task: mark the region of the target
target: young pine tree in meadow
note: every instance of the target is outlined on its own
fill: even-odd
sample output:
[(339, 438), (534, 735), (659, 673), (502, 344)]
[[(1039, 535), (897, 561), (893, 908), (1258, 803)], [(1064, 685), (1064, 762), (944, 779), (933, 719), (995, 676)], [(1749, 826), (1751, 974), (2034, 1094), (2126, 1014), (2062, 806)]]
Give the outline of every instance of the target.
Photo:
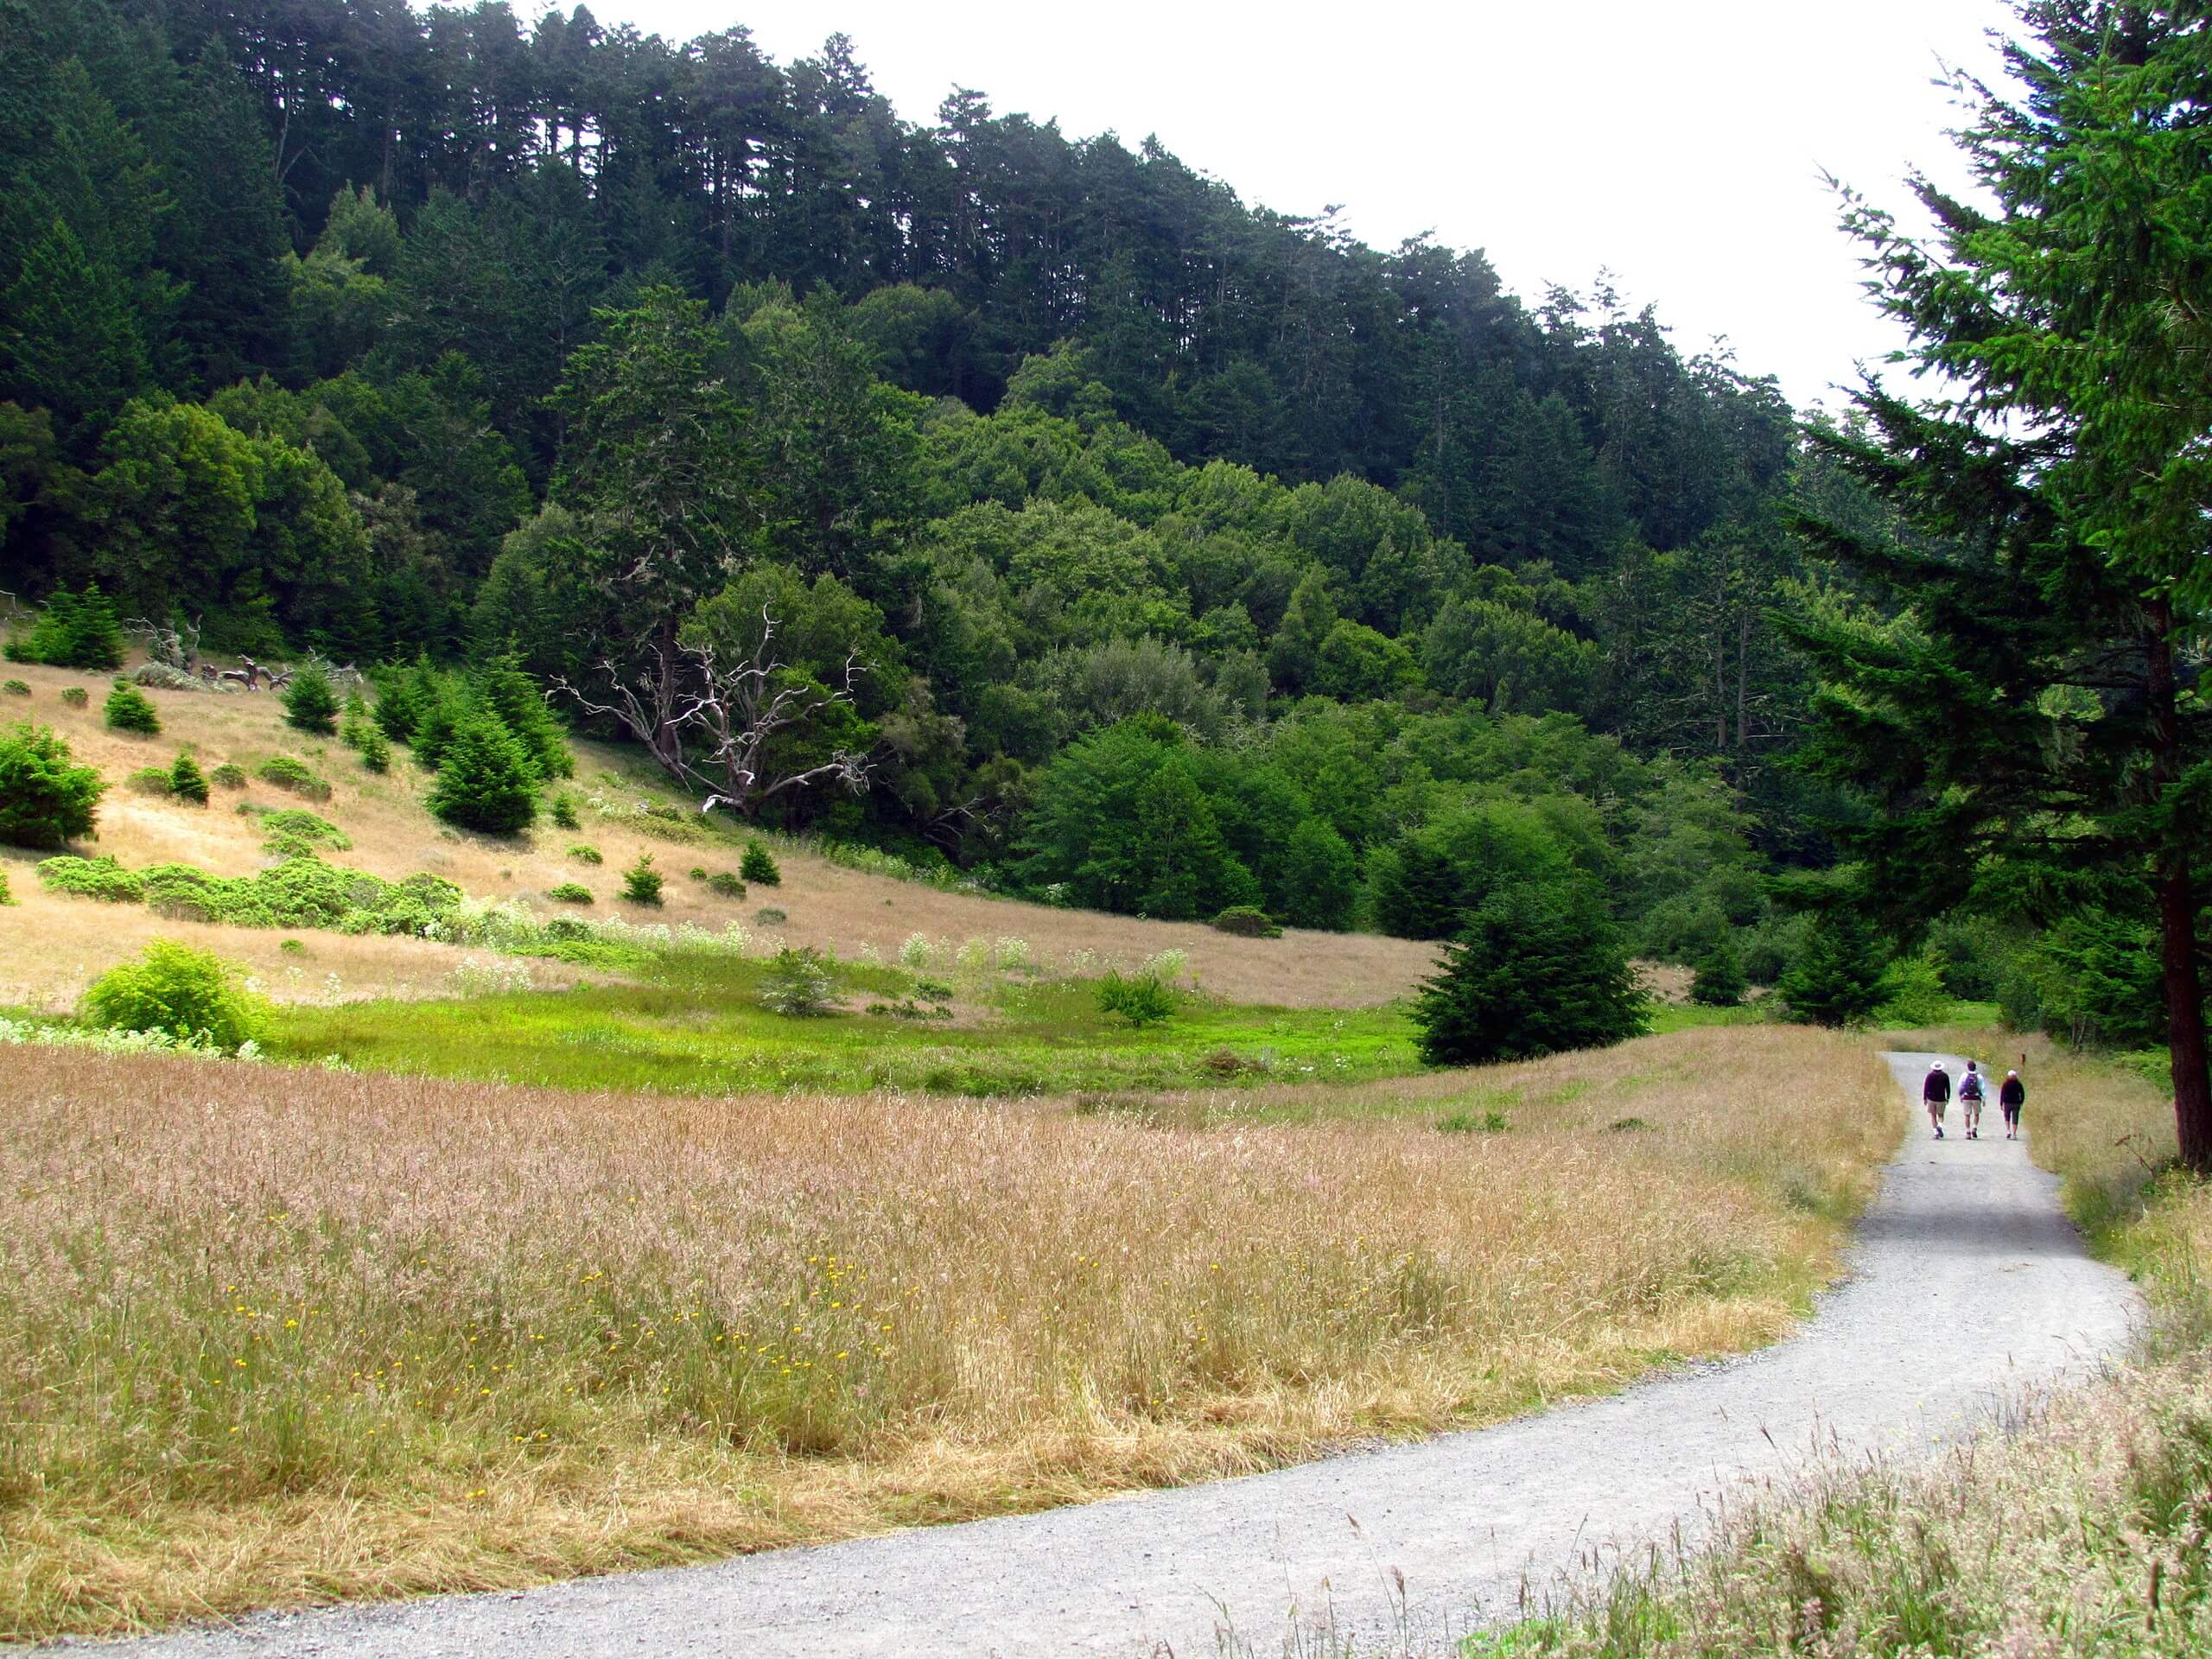
[(118, 679), (104, 705), (105, 724), (112, 730), (143, 735), (158, 735), (162, 728), (154, 705), (143, 694), (121, 679)]
[(287, 722), (297, 729), (321, 734), (334, 734), (340, 703), (328, 677), (320, 667), (311, 663), (296, 672), (283, 697)]
[(1646, 1006), (1621, 938), (1605, 910), (1602, 895), (1586, 880), (1516, 880), (1501, 886), (1471, 912), (1465, 931), (1421, 993), (1415, 1013), (1421, 1057), (1432, 1065), (1466, 1065), (1610, 1046), (1643, 1032)]
[(430, 810), (442, 820), (457, 826), (493, 834), (513, 834), (529, 826), (537, 817), (537, 772), (521, 745), (495, 716), (482, 711), (465, 717), (455, 726), (442, 755), (437, 779), (427, 799)]

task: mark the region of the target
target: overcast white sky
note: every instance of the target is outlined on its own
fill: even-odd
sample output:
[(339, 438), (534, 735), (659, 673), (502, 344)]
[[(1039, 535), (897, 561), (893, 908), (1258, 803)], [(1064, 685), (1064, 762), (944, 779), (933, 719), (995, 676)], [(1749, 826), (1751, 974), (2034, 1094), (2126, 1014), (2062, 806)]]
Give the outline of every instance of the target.
[(1994, 74), (1984, 30), (2012, 22), (1999, 0), (1615, 0), (1558, 3), (1163, 3), (1152, 0), (1061, 6), (988, 0), (599, 0), (594, 14), (677, 38), (741, 22), (779, 62), (814, 52), (833, 30), (851, 35), (878, 87), (907, 119), (927, 120), (956, 83), (985, 92), (995, 111), (1055, 118), (1071, 137), (1112, 129), (1131, 143), (1155, 132), (1169, 149), (1254, 201), (1291, 213), (1340, 203), (1354, 233), (1381, 247), (1427, 230), (1452, 245), (1484, 248), (1511, 289), (1534, 299), (1552, 282), (1585, 287), (1602, 265), (1634, 302), (1654, 301), (1686, 350), (1726, 334), (1746, 372), (1773, 372), (1802, 407), (1896, 342), (1860, 294), (1854, 248), (1839, 234), (1823, 168), (1899, 206), (1909, 165), (1955, 177), (1944, 129), (1956, 121), (1947, 92), (1931, 84), (1939, 59)]

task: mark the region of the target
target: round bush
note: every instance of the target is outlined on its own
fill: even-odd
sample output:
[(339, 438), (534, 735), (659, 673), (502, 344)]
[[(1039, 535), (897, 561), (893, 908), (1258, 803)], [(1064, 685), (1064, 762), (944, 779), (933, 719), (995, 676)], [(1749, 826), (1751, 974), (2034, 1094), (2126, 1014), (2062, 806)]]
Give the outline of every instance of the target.
[(332, 792), (330, 785), (302, 763), (291, 756), (277, 755), (262, 763), (256, 770), (255, 776), (273, 785), (315, 800), (328, 800)]
[(1237, 906), (1226, 908), (1217, 914), (1211, 925), (1215, 930), (1239, 937), (1265, 938), (1280, 938), (1282, 931), (1265, 911), (1253, 906)]
[(74, 765), (67, 744), (47, 728), (22, 724), (0, 738), (0, 842), (38, 849), (56, 848), (93, 831), (99, 802), (105, 786), (96, 770)]
[(259, 1036), (266, 1017), (261, 1001), (242, 988), (240, 971), (213, 954), (165, 939), (155, 939), (135, 960), (118, 965), (95, 981), (84, 994), (83, 1013), (109, 1030), (164, 1032), (181, 1040), (199, 1041), (230, 1053)]
[(594, 897), (589, 889), (576, 882), (568, 881), (557, 885), (547, 890), (546, 897), (553, 901), (568, 904), (589, 905), (594, 902)]
[(67, 706), (73, 708), (84, 708), (89, 705), (89, 694), (84, 687), (71, 686), (64, 689), (60, 694), (61, 701)]

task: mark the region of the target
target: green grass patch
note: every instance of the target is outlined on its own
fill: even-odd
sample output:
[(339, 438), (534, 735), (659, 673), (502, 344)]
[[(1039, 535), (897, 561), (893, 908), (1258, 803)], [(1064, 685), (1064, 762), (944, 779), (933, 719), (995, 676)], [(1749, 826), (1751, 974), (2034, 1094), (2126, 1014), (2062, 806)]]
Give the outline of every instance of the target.
[[(1000, 993), (993, 1017), (964, 1027), (923, 1023), (886, 1013), (845, 1012), (801, 1022), (761, 1007), (766, 963), (722, 957), (688, 961), (679, 952), (656, 963), (653, 983), (489, 995), (456, 1001), (280, 1009), (267, 1046), (271, 1055), (312, 1060), (330, 1055), (366, 1069), (582, 1089), (642, 1089), (683, 1094), (796, 1089), (842, 1093), (893, 1088), (982, 1097), (1219, 1085), (1224, 1052), (1267, 1081), (1354, 1083), (1420, 1071), (1412, 1022), (1401, 1010), (1285, 1010), (1186, 1002), (1169, 1023), (1137, 1031), (1101, 1012), (1088, 982), (1012, 984)], [(899, 969), (843, 963), (835, 969), (837, 995), (849, 1009), (910, 995), (912, 977)]]

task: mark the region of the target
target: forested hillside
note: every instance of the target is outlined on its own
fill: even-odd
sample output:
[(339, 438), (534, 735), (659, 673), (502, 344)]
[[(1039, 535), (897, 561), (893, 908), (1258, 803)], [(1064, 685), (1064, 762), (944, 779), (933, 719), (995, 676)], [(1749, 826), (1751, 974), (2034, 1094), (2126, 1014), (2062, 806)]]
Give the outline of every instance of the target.
[(677, 43), (575, 13), (528, 21), (501, 3), (416, 12), (395, 0), (0, 0), (0, 521), (7, 587), (26, 601), (96, 582), (126, 618), (200, 623), (207, 649), (384, 663), (519, 658), (573, 717), (647, 741), (677, 773), (761, 820), (919, 848), (1068, 901), (1173, 917), (1254, 902), (1298, 923), (1440, 936), (1502, 874), (1594, 877), (1647, 950), (1692, 958), (1732, 936), (1770, 976), (1787, 947), (1756, 879), (1767, 865), (1823, 858), (1782, 758), (1810, 692), (1771, 615), (1804, 582), (1786, 503), (1856, 489), (1797, 454), (1791, 414), (1770, 383), (1676, 349), (1658, 321), (1598, 292), (1514, 297), (1482, 256), (1420, 241), (1376, 251), (1331, 224), (1252, 207), (1151, 139), (1079, 138), (957, 91), (928, 125), (898, 119), (842, 37), (788, 66), (764, 59), (741, 27)]

